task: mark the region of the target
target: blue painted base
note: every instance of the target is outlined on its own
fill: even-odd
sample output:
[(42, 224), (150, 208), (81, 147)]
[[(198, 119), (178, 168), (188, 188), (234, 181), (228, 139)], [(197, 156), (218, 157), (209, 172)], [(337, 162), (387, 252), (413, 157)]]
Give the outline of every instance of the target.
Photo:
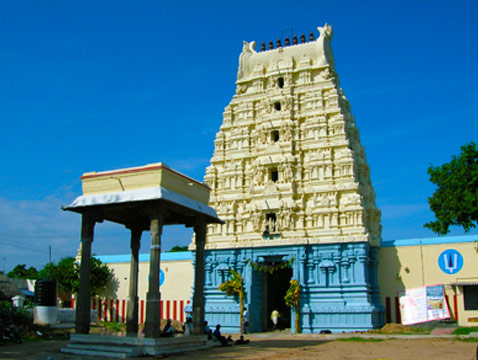
[[(271, 330), (270, 310), (281, 305), (284, 309), (282, 316), (282, 327), (290, 328), (295, 333), (295, 315), (293, 310), (289, 313), (283, 302), (283, 296), (291, 278), (300, 281), (300, 315), (301, 333), (318, 333), (322, 330), (329, 330), (333, 332), (367, 330), (383, 326), (383, 308), (379, 300), (376, 271), (377, 267), (376, 250), (365, 243), (338, 244), (215, 250), (206, 251), (205, 264), (205, 307), (206, 319), (212, 328), (217, 324), (221, 324), (223, 333), (236, 333), (240, 330), (239, 325), (240, 319), (238, 298), (227, 296), (216, 288), (229, 277), (228, 269), (232, 268), (241, 273), (244, 279), (245, 305), (248, 309), (250, 333)], [(278, 265), (291, 259), (294, 259), (291, 270), (277, 270), (271, 275), (251, 266), (251, 261), (262, 266)]]

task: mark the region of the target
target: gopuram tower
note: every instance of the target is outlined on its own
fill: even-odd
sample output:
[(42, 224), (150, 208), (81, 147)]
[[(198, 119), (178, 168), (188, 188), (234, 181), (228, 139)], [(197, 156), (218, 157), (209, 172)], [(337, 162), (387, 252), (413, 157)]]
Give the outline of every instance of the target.
[(283, 298), (292, 278), (297, 279), (300, 286), (300, 326), (303, 333), (316, 333), (322, 330), (342, 331), (365, 330), (382, 325), (382, 308), (378, 297), (376, 252), (381, 240), (380, 212), (376, 206), (366, 158), (348, 101), (339, 85), (331, 49), (332, 27), (327, 25), (318, 28), (320, 35), (316, 41), (312, 32), (307, 41), (304, 35), (291, 41), (287, 38), (284, 45), (278, 40), (275, 47), (271, 40), (267, 51), (264, 42), (260, 53), (255, 50), (255, 42), (244, 43), (239, 59), (236, 93), (224, 112), (223, 122), (216, 137), (214, 154), (204, 180), (211, 188), (210, 204), (225, 223), (208, 225), (205, 264), (205, 303), (206, 319), (211, 325), (221, 324), (225, 332), (239, 332), (239, 301), (219, 291), (216, 287), (229, 278), (228, 268), (232, 268), (242, 274), (249, 320), (249, 331), (265, 331), (271, 328), (270, 314), (274, 310), (281, 312), (281, 326), (294, 329), (294, 311), (286, 306)]

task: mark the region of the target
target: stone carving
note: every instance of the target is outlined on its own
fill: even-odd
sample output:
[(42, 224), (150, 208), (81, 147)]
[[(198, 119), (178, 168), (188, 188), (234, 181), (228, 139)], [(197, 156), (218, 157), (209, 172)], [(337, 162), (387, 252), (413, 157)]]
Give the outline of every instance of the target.
[(328, 38), (330, 42), (332, 40), (333, 32), (332, 26), (326, 23), (323, 27), (319, 27), (317, 28), (319, 31), (321, 36), (324, 36)]
[(246, 64), (249, 57), (254, 53), (256, 53), (255, 49), (256, 43), (255, 41), (248, 43), (244, 41), (243, 44), (243, 48), (239, 58), (239, 68), (237, 77), (240, 79), (247, 76), (248, 74), (248, 69)]
[(255, 42), (244, 42), (239, 59), (237, 82), (237, 93), (225, 110), (223, 124), (216, 137), (214, 153), (204, 179), (212, 189), (211, 203), (227, 224), (208, 231), (208, 248), (263, 246), (262, 232), (271, 226), (264, 216), (270, 211), (276, 212), (275, 228), (280, 230), (281, 244), (295, 244), (299, 238), (309, 243), (344, 241), (368, 241), (373, 245), (378, 245), (380, 240), (380, 214), (375, 207), (375, 197), (363, 148), (344, 92), (338, 87), (330, 45), (333, 35), (332, 27), (327, 24), (318, 28), (320, 35), (316, 40), (269, 51), (255, 52)]

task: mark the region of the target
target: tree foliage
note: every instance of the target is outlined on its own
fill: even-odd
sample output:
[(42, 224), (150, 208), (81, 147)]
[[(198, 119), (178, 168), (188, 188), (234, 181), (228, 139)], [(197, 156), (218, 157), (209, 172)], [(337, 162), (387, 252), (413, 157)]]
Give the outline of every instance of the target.
[(183, 252), (188, 251), (188, 246), (180, 246), (176, 245), (174, 246), (168, 251), (166, 252)]
[[(71, 257), (67, 257), (60, 259), (58, 263), (48, 263), (40, 272), (40, 278), (47, 278), (57, 280), (59, 291), (66, 293), (77, 293), (79, 289), (79, 285), (80, 281), (79, 277), (80, 269), (80, 265), (75, 262), (75, 258)], [(112, 276), (111, 270), (97, 258), (92, 257), (90, 261), (90, 295), (94, 296), (105, 290), (108, 282)]]
[(440, 166), (430, 166), (428, 170), (430, 177), (430, 181), (436, 185), (437, 189), (432, 196), (428, 200), (431, 209), (434, 213), (436, 220), (426, 223), (424, 226), (439, 234), (444, 235), (449, 232), (449, 226), (456, 225), (463, 227), (466, 233), (472, 228), (477, 227), (478, 221), (478, 150), (476, 144), (472, 142), (461, 147), (461, 154), (458, 156), (453, 156), (451, 161)]
[(240, 330), (241, 336), (243, 332), (244, 314), (244, 296), (243, 279), (241, 275), (236, 271), (230, 268), (229, 267), (229, 271), (231, 275), (229, 279), (224, 282), (220, 285), (219, 284), (218, 290), (225, 292), (229, 296), (239, 296), (240, 312)]
[(284, 298), (285, 302), (288, 307), (294, 307), (295, 311), (295, 323), (296, 333), (300, 333), (300, 288), (298, 280), (291, 280), (289, 289), (288, 289)]
[(34, 267), (30, 266), (27, 270), (26, 265), (27, 264), (17, 264), (11, 271), (7, 273), (7, 276), (11, 278), (24, 279), (38, 279), (39, 274), (38, 270)]

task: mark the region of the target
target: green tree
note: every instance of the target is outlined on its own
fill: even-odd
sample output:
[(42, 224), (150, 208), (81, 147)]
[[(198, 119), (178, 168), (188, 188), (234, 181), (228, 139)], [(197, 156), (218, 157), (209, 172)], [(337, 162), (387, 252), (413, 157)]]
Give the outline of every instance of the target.
[(49, 263), (45, 265), (39, 274), (42, 279), (53, 279), (57, 281), (59, 291), (65, 293), (70, 294), (76, 290), (79, 286), (79, 280), (77, 264), (75, 262), (75, 257), (66, 257), (59, 260), (58, 263)]
[(424, 226), (441, 235), (449, 233), (449, 227), (453, 225), (462, 226), (467, 233), (471, 228), (476, 228), (478, 221), (478, 152), (477, 145), (473, 142), (461, 147), (461, 154), (458, 156), (453, 156), (451, 161), (440, 166), (430, 166), (428, 170), (430, 177), (430, 181), (435, 184), (437, 188), (433, 195), (428, 200), (431, 209), (434, 213), (436, 220), (426, 223)]
[(243, 279), (241, 275), (236, 271), (230, 268), (229, 267), (229, 271), (231, 275), (230, 278), (220, 285), (219, 284), (218, 290), (225, 292), (229, 296), (239, 296), (240, 312), (240, 334), (243, 335), (244, 311), (244, 296)]
[(11, 271), (7, 273), (7, 276), (11, 278), (24, 279), (37, 279), (39, 274), (37, 268), (33, 267), (26, 268), (26, 264), (18, 264)]
[(188, 251), (188, 246), (180, 246), (176, 245), (174, 246), (168, 251), (166, 252), (183, 252)]
[[(113, 274), (106, 264), (104, 264), (97, 258), (93, 257), (91, 260), (90, 289), (90, 295), (94, 296), (99, 294), (105, 290), (109, 281), (113, 276)], [(75, 293), (77, 293), (79, 289), (79, 281), (78, 286), (75, 290)], [(78, 273), (79, 271), (79, 265), (78, 267)]]
[(294, 307), (295, 311), (295, 325), (296, 333), (300, 333), (300, 288), (298, 280), (291, 280), (289, 289), (288, 289), (284, 298), (285, 302), (288, 307)]
[[(58, 263), (52, 263), (46, 264), (40, 272), (40, 278), (49, 278), (57, 281), (59, 291), (67, 294), (78, 293), (80, 280), (79, 278), (80, 266), (73, 257), (66, 257), (61, 259), (60, 259)], [(90, 263), (90, 295), (93, 296), (97, 295), (106, 289), (108, 282), (112, 276), (111, 270), (97, 258), (92, 257)]]

